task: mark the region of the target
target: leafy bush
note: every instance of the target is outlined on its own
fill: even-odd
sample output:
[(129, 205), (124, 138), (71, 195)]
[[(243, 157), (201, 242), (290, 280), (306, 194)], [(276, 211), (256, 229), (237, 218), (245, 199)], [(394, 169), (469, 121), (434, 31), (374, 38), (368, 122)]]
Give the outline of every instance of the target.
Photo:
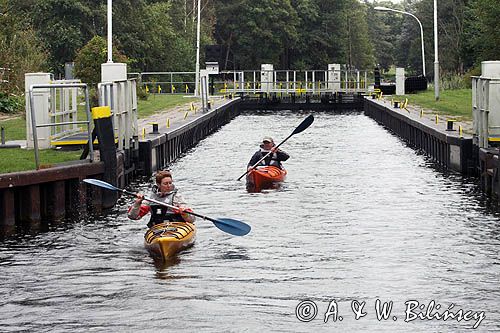
[(147, 100), (149, 96), (149, 95), (143, 87), (139, 87), (138, 85), (137, 90), (137, 98), (141, 100)]
[(0, 112), (3, 113), (13, 114), (21, 111), (23, 106), (22, 99), (23, 98), (15, 95), (8, 95), (4, 93), (0, 92)]
[[(25, 73), (46, 71), (47, 55), (43, 47), (43, 43), (36, 37), (36, 33), (28, 26), (24, 26), (9, 15), (0, 15), (0, 67), (5, 67), (11, 69), (0, 75), (0, 80), (7, 80), (1, 84), (1, 91), (8, 94), (21, 94), (24, 90), (24, 85)], [(1, 100), (5, 99), (4, 95)]]
[(481, 66), (479, 65), (477, 65), (464, 74), (464, 79), (467, 85), (467, 88), (472, 88), (472, 76), (480, 76), (481, 74)]
[[(75, 65), (74, 69), (75, 77), (82, 80), (82, 82), (90, 84), (96, 84), (101, 81), (101, 64), (107, 62), (107, 47), (106, 40), (99, 36), (94, 36), (85, 46), (80, 49), (75, 59)], [(114, 47), (113, 50), (113, 57), (114, 61), (122, 63), (127, 63), (128, 59)]]

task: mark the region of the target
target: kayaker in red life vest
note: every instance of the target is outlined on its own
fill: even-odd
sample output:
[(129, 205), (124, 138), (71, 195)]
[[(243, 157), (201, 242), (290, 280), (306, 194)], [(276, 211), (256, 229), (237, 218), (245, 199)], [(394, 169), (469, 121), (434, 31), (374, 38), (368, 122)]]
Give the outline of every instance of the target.
[(160, 171), (155, 175), (156, 181), (156, 185), (151, 196), (151, 198), (165, 203), (177, 207), (177, 209), (172, 209), (159, 205), (145, 201), (143, 202), (144, 195), (140, 193), (137, 194), (137, 198), (134, 203), (129, 209), (128, 214), (128, 218), (135, 220), (140, 219), (148, 213), (151, 213), (151, 218), (148, 224), (150, 228), (154, 225), (165, 222), (169, 222), (182, 221), (194, 223), (195, 219), (195, 216), (186, 213), (186, 211), (192, 211), (186, 204), (181, 195), (177, 193), (177, 190), (174, 185), (171, 173), (168, 171)]
[(264, 137), (259, 151), (255, 152), (248, 164), (247, 169), (251, 169), (255, 164), (267, 154), (271, 151), (272, 153), (270, 154), (256, 166), (275, 166), (283, 169), (281, 162), (287, 160), (290, 156), (285, 152), (275, 147), (274, 140), (270, 137)]

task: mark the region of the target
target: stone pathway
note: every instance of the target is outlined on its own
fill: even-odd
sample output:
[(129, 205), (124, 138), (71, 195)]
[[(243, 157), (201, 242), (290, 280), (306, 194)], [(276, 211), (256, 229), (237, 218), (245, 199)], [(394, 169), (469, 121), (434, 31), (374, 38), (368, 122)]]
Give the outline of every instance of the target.
[[(145, 118), (138, 119), (138, 128), (139, 138), (142, 138), (153, 130), (153, 123), (157, 123), (160, 132), (164, 132), (168, 128), (174, 128), (192, 120), (201, 115), (201, 100), (198, 100), (191, 103), (175, 107), (160, 111), (157, 113)], [(230, 101), (219, 96), (209, 98), (211, 109), (213, 109)]]
[(473, 131), (473, 126), (472, 121), (465, 121), (461, 120), (459, 116), (446, 115), (440, 114), (438, 116), (438, 122), (436, 125), (436, 114), (438, 113), (433, 110), (423, 108), (417, 105), (408, 104), (405, 109), (399, 109), (393, 107), (393, 101), (401, 101), (401, 98), (389, 97), (383, 97), (379, 102), (383, 104), (387, 107), (391, 107), (395, 110), (399, 110), (399, 111), (413, 119), (419, 119), (423, 122), (428, 123), (442, 130), (446, 130), (447, 126), (447, 119), (456, 120), (453, 125), (453, 127), (458, 136), (458, 130), (460, 125), (462, 127), (463, 135), (468, 136), (472, 135)]

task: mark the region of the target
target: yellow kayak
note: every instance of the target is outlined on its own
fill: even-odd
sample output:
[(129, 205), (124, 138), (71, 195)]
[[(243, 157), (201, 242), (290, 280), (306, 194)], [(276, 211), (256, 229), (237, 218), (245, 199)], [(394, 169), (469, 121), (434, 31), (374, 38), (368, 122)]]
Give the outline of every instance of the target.
[(171, 257), (182, 250), (191, 246), (192, 246), (195, 240), (196, 232), (196, 227), (194, 224), (187, 222), (168, 222), (164, 223), (158, 224), (151, 228), (146, 232), (144, 237), (145, 241), (144, 242), (146, 248), (153, 256), (160, 257), (164, 259)]

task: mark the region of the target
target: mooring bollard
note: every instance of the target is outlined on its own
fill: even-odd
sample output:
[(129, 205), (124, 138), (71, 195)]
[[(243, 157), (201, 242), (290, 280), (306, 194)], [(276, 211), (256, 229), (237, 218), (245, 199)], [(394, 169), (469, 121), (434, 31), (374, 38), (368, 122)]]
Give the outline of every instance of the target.
[(152, 123), (152, 132), (149, 134), (159, 134), (158, 127), (158, 123)]
[(1, 127), (1, 135), (0, 148), (18, 148), (22, 147), (18, 144), (6, 144), (5, 137), (5, 128), (3, 127)]
[(455, 120), (447, 120), (447, 127), (446, 131), (454, 131), (453, 126), (453, 124)]

